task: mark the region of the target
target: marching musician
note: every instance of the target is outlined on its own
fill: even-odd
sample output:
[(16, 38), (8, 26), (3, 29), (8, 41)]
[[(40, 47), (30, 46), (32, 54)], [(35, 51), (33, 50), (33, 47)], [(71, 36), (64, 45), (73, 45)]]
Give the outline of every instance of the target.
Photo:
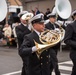
[(28, 12), (26, 11), (25, 13), (20, 15), (20, 18), (21, 24), (16, 27), (16, 31), (18, 42), (19, 47), (20, 47), (23, 41), (23, 39), (24, 35), (29, 34), (31, 32), (29, 28), (26, 26), (28, 25), (26, 20), (21, 17), (25, 14), (27, 15)]
[[(19, 55), (20, 53), (19, 49), (23, 41), (24, 36), (27, 34), (31, 33), (31, 31), (27, 25), (28, 25), (26, 20), (25, 19), (28, 12), (26, 10), (24, 13), (24, 11), (19, 14), (19, 15), (21, 23), (20, 25), (16, 26), (16, 30), (15, 28), (16, 31), (18, 43), (18, 47)], [(25, 70), (25, 57), (24, 57), (20, 55), (20, 57), (21, 57), (23, 62), (23, 66), (21, 75), (26, 75)]]
[(36, 15), (32, 18), (30, 22), (31, 22), (34, 30), (32, 31), (34, 32), (29, 33), (31, 34), (25, 35), (24, 40), (19, 50), (20, 50), (20, 55), (26, 58), (28, 60), (24, 61), (26, 62), (26, 70), (25, 68), (26, 72), (26, 75), (50, 75), (50, 71), (49, 58), (50, 58), (49, 54), (49, 50), (47, 50), (43, 51), (39, 57), (38, 58), (37, 52), (38, 48), (37, 50), (37, 46), (36, 46), (34, 41), (38, 42), (36, 43), (41, 43), (39, 39), (39, 37), (40, 33), (44, 31), (45, 27), (44, 22), (44, 18), (43, 20), (44, 15), (41, 13), (37, 15)]
[(76, 10), (72, 13), (72, 17), (74, 21), (71, 23), (70, 23), (67, 25), (65, 35), (64, 42), (71, 47), (70, 55), (71, 61), (72, 59), (73, 66), (71, 75), (76, 75)]
[[(55, 70), (55, 74), (58, 75), (60, 75), (60, 72), (58, 66), (58, 61), (57, 56), (58, 50), (60, 47), (60, 43), (58, 43), (58, 44), (51, 48), (50, 53), (50, 60), (51, 58), (50, 63), (51, 75), (52, 75), (53, 68)], [(49, 21), (46, 25), (45, 23), (45, 28), (51, 30), (55, 30), (59, 32), (60, 32), (59, 27), (56, 23), (55, 25), (56, 19), (56, 14), (55, 13), (51, 13), (47, 15), (49, 19)]]

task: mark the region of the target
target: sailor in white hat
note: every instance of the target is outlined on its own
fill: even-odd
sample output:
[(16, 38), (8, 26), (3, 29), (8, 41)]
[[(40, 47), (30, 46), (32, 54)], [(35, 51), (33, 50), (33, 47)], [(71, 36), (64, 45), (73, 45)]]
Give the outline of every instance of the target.
[[(16, 31), (18, 42), (18, 51), (19, 49), (22, 44), (24, 36), (30, 33), (31, 33), (31, 31), (27, 23), (27, 20), (31, 19), (33, 16), (31, 14), (33, 13), (25, 12), (25, 14), (21, 13), (20, 16), (21, 24), (16, 27)], [(26, 75), (25, 67), (26, 69), (25, 65), (27, 64), (23, 64), (25, 63), (24, 57), (21, 55), (20, 54), (21, 51), (19, 51), (19, 54), (22, 59), (23, 63), (22, 72), (21, 75)]]
[[(21, 24), (19, 26), (16, 27), (16, 32), (19, 37), (20, 38), (22, 36), (22, 38), (24, 37), (25, 34), (29, 33), (31, 30), (27, 22), (28, 22), (28, 20), (30, 20), (33, 17), (33, 14), (26, 11), (21, 13), (21, 15), (20, 15), (20, 21), (21, 21)], [(20, 47), (21, 43), (19, 43), (19, 47)], [(25, 13), (24, 15), (23, 13)], [(20, 36), (20, 35), (22, 35)], [(26, 32), (25, 32), (26, 31)], [(21, 40), (22, 40), (22, 39)]]
[(50, 62), (49, 55), (49, 50), (42, 51), (44, 52), (40, 55), (41, 56), (37, 55), (37, 51), (38, 49), (36, 45), (35, 44), (35, 40), (37, 43), (41, 43), (39, 39), (39, 37), (40, 33), (44, 31), (45, 27), (44, 22), (43, 16), (44, 18), (43, 14), (39, 14), (35, 16), (31, 19), (30, 23), (31, 22), (32, 23), (34, 30), (33, 32), (28, 35), (25, 36), (23, 43), (21, 46), (20, 50), (22, 55), (26, 57), (25, 59), (28, 58), (26, 59), (30, 59), (25, 61), (27, 67), (26, 70), (27, 70), (26, 73), (27, 71), (26, 75), (29, 75), (27, 74), (32, 75), (50, 75), (50, 71), (49, 60)]
[[(60, 47), (60, 43), (57, 44), (51, 48), (50, 53), (50, 60), (51, 58), (50, 65), (50, 69), (51, 73), (50, 71), (51, 75), (54, 68), (55, 72), (55, 75), (60, 75), (60, 72), (58, 66), (58, 61), (57, 56), (58, 50)], [(56, 19), (56, 14), (55, 13), (51, 13), (46, 16), (49, 18), (49, 21), (46, 25), (45, 23), (45, 28), (51, 30), (55, 30), (59, 32), (60, 32), (59, 27), (56, 23), (55, 25)]]
[(49, 18), (49, 22), (45, 25), (46, 27), (46, 28), (54, 30), (55, 29), (59, 27), (59, 26), (55, 24), (56, 20), (56, 14), (55, 13), (51, 13), (46, 16)]

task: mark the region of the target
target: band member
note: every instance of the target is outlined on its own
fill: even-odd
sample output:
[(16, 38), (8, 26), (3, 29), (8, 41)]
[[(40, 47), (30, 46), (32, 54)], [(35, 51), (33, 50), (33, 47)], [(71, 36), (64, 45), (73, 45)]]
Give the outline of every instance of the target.
[(26, 72), (26, 75), (50, 75), (49, 58), (50, 58), (49, 55), (49, 50), (46, 50), (41, 53), (40, 57), (37, 56), (37, 50), (38, 50), (35, 44), (34, 40), (39, 43), (41, 43), (39, 39), (39, 37), (40, 33), (44, 31), (45, 28), (43, 16), (45, 16), (41, 13), (37, 15), (32, 18), (31, 21), (34, 31), (24, 37), (24, 39), (23, 43), (20, 48), (20, 55), (26, 57), (27, 60), (25, 61), (27, 65), (26, 66), (26, 70), (25, 68)]
[[(23, 39), (24, 35), (29, 34), (31, 32), (27, 26), (28, 25), (26, 20), (24, 19), (22, 19), (22, 15), (23, 17), (22, 13), (20, 17), (21, 24), (16, 27), (16, 31), (18, 42), (19, 47), (20, 47), (23, 41)], [(27, 13), (28, 12), (24, 13), (27, 14)]]
[[(51, 74), (52, 75), (53, 68), (55, 70), (55, 74), (58, 75), (60, 75), (60, 72), (58, 66), (58, 61), (57, 56), (58, 50), (60, 47), (60, 43), (57, 44), (57, 45), (51, 48), (50, 53), (50, 60), (51, 58), (50, 62), (51, 60), (50, 64)], [(56, 23), (55, 25), (56, 19), (56, 14), (55, 13), (51, 13), (47, 15), (49, 17), (49, 21), (45, 26), (45, 28), (52, 30), (54, 30), (61, 31), (58, 29), (59, 27)]]
[(74, 20), (72, 23), (70, 23), (67, 25), (65, 35), (64, 42), (71, 47), (70, 56), (71, 59), (73, 63), (73, 66), (71, 75), (76, 75), (76, 9), (72, 14), (72, 16)]
[[(19, 55), (20, 53), (19, 49), (23, 41), (23, 39), (25, 35), (30, 33), (31, 32), (29, 28), (28, 26), (27, 28), (27, 21), (26, 20), (22, 18), (24, 14), (22, 14), (24, 13), (20, 14), (20, 18), (21, 24), (17, 26), (16, 27), (16, 31), (18, 43), (18, 47)], [(21, 57), (23, 62), (23, 66), (21, 75), (26, 75), (25, 70), (25, 57), (24, 57), (20, 55), (20, 57)], [(28, 12), (25, 12), (26, 16)]]

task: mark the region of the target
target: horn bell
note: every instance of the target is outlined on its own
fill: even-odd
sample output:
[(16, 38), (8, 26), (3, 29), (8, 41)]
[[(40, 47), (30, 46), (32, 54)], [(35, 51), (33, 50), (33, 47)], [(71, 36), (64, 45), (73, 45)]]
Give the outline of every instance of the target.
[(71, 4), (69, 0), (56, 0), (55, 3), (55, 7), (57, 12), (60, 17), (64, 19), (68, 19), (70, 17), (72, 10)]
[(1, 0), (0, 3), (0, 23), (3, 19), (4, 21), (5, 16), (6, 18), (7, 12), (7, 7), (6, 0)]

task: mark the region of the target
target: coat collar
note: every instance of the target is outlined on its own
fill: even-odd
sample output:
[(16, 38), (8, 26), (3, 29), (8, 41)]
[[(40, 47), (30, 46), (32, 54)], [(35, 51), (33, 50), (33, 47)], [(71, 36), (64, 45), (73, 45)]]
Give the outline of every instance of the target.
[(33, 38), (37, 43), (41, 43), (39, 37), (39, 36), (34, 30), (33, 33)]

